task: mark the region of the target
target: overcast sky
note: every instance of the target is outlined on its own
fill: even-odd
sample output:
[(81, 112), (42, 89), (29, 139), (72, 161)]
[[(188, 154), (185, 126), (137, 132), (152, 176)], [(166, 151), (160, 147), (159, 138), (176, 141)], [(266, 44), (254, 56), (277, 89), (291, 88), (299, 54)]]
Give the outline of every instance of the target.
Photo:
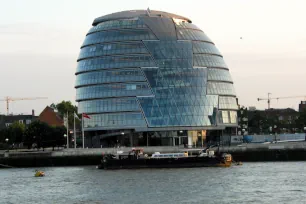
[[(11, 102), (11, 113), (30, 113), (33, 108), (38, 115), (46, 105), (64, 100), (75, 101), (74, 76), (79, 49), (94, 18), (122, 10), (142, 9), (161, 10), (188, 17), (210, 37), (222, 53), (231, 73), (240, 104), (247, 106), (256, 106), (259, 110), (267, 107), (266, 101), (258, 102), (257, 97), (266, 97), (268, 92), (272, 92), (272, 97), (285, 96), (306, 95), (305, 83), (306, 73), (306, 0), (183, 0), (111, 0), (0, 0), (0, 97), (49, 97), (45, 100)], [(272, 101), (272, 108), (297, 108), (299, 102), (304, 98), (296, 98), (276, 101)], [(0, 113), (5, 113), (6, 107), (4, 102), (0, 102)]]

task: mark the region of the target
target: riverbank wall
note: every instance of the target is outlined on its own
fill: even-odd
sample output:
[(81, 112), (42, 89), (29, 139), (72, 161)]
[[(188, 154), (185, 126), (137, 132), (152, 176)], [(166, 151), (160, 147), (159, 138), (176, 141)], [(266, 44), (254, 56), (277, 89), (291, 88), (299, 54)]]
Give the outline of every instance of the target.
[[(130, 146), (121, 148), (104, 148), (82, 149), (67, 149), (52, 151), (53, 150), (39, 151), (20, 151), (0, 152), (0, 166), (25, 167), (59, 166), (95, 165), (99, 164), (103, 154), (107, 154), (110, 153), (115, 154), (119, 151), (127, 152), (131, 150)], [(214, 148), (215, 152), (225, 153), (231, 153), (235, 161), (253, 162), (268, 161), (306, 161), (306, 142), (293, 142), (291, 143), (259, 144), (244, 144), (237, 146)], [(183, 152), (188, 150), (190, 154), (196, 154), (202, 149), (200, 148), (186, 149), (178, 147), (167, 147), (164, 146), (160, 147), (142, 147), (146, 153), (150, 155), (155, 152)]]

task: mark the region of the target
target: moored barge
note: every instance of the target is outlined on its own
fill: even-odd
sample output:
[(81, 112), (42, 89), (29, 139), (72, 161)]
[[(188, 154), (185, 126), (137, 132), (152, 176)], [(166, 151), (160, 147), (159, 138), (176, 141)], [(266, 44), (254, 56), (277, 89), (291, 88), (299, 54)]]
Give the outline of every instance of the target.
[(232, 155), (224, 153), (220, 155), (215, 155), (213, 151), (208, 150), (210, 149), (202, 150), (199, 155), (193, 156), (188, 156), (188, 152), (180, 153), (161, 153), (157, 152), (153, 154), (149, 157), (148, 155), (144, 154), (142, 149), (134, 149), (127, 154), (120, 153), (116, 155), (111, 154), (103, 155), (101, 162), (98, 166), (99, 169), (129, 169), (152, 168), (181, 168), (204, 167), (230, 167), (232, 163)]

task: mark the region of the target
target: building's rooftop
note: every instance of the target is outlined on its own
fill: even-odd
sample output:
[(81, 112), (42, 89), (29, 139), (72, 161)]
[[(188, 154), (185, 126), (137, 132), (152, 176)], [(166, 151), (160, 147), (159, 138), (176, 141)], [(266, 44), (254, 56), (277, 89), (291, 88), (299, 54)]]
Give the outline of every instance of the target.
[(185, 20), (191, 23), (191, 20), (185, 17), (174, 14), (161, 11), (151, 10), (130, 10), (126, 11), (123, 11), (114, 13), (99, 17), (95, 19), (92, 25), (94, 26), (102, 22), (113, 20), (125, 19), (138, 17), (141, 16), (148, 16), (148, 15), (157, 17), (157, 16), (161, 17), (172, 18), (176, 18)]

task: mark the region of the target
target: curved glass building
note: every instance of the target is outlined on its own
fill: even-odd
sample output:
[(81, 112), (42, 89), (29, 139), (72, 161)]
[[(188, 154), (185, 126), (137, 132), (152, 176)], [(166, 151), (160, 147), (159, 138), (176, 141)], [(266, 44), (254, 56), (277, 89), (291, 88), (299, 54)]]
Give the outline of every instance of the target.
[(130, 10), (106, 15), (95, 19), (81, 47), (76, 73), (76, 99), (79, 113), (85, 113), (92, 118), (84, 120), (84, 127), (86, 138), (86, 146), (93, 147), (121, 145), (127, 146), (166, 145), (179, 145), (200, 146), (209, 141), (214, 141), (218, 136), (231, 134), (232, 129), (237, 126), (237, 101), (232, 79), (222, 56), (210, 38), (188, 18), (166, 12), (145, 10)]

